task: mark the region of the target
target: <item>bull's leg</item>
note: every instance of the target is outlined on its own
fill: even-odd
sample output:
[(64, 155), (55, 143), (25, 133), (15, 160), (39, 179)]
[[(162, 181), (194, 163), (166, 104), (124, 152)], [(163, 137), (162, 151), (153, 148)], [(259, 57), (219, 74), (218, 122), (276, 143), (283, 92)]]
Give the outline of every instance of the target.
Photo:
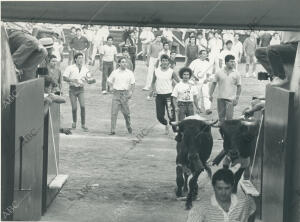
[(186, 192), (184, 193), (188, 192), (188, 178), (189, 176), (185, 171), (184, 176), (184, 185), (183, 192)]
[(195, 191), (199, 189), (198, 188), (197, 181), (201, 171), (196, 171), (198, 172), (194, 172), (192, 177), (190, 181), (189, 182), (189, 192), (187, 196), (186, 205), (186, 209), (188, 210), (192, 208), (192, 202), (198, 191), (197, 192)]
[(242, 175), (245, 170), (245, 168), (239, 168), (238, 170), (234, 175), (234, 182), (233, 193), (237, 193), (237, 187), (240, 179)]
[(183, 167), (181, 165), (177, 165), (176, 168), (176, 184), (177, 182), (176, 195), (177, 197), (181, 197), (183, 196), (182, 193), (182, 188), (184, 184), (183, 171)]

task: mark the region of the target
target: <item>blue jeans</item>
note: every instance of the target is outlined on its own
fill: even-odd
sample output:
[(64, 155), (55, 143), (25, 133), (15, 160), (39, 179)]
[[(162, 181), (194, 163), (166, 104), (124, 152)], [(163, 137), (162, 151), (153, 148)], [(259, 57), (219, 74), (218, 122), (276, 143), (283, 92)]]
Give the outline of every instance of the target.
[(112, 72), (114, 67), (113, 66), (113, 62), (109, 62), (103, 61), (103, 66), (102, 81), (102, 91), (106, 90), (106, 88), (109, 92), (109, 88), (107, 86), (107, 79), (110, 75)]
[(72, 113), (73, 123), (76, 123), (77, 121), (77, 97), (79, 102), (81, 110), (81, 123), (83, 127), (85, 124), (85, 105), (84, 92), (84, 88), (82, 87), (78, 87), (70, 86), (69, 91), (69, 95), (72, 108)]

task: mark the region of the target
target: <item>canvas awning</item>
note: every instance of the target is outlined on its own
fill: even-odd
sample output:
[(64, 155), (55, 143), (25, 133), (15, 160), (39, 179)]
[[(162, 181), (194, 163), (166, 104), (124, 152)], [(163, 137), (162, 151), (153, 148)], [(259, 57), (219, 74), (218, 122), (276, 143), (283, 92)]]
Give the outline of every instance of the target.
[(203, 1), (196, 1), (26, 1), (2, 1), (1, 13), (3, 21), (21, 21), (34, 22), (63, 23), (100, 24), (142, 26), (155, 26), (212, 28), (249, 29), (294, 30), (300, 30), (300, 0), (215, 0)]

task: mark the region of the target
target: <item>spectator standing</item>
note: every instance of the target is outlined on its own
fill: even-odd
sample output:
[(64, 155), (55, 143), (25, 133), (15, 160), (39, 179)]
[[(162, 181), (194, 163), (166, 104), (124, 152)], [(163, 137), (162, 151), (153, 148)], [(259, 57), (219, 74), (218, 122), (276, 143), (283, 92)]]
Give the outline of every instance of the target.
[(261, 33), (260, 31), (259, 40), (259, 46), (262, 47), (268, 47), (270, 44), (271, 38), (272, 40), (272, 36), (269, 32), (263, 31)]
[(79, 28), (77, 28), (76, 31), (76, 36), (71, 40), (70, 45), (71, 48), (73, 52), (73, 55), (80, 52), (81, 53), (84, 55), (84, 60), (87, 65), (87, 63), (88, 59), (86, 55), (86, 53), (90, 46), (90, 44), (86, 37), (85, 38), (82, 34), (82, 30)]
[[(128, 52), (128, 48), (122, 48), (122, 55), (123, 57), (126, 61), (126, 68), (131, 71), (133, 72), (133, 64), (132, 64), (130, 56)], [(119, 68), (120, 66), (120, 62), (116, 64), (116, 68)]]
[(235, 69), (235, 58), (231, 55), (227, 55), (225, 58), (225, 68), (221, 69), (216, 73), (211, 86), (209, 94), (210, 96), (210, 101), (212, 101), (215, 88), (218, 83), (218, 90), (217, 103), (217, 107), (220, 125), (225, 120), (229, 120), (233, 118), (234, 108), (238, 103), (241, 92), (241, 77), (239, 73)]
[(212, 176), (212, 184), (214, 192), (214, 195), (207, 199), (204, 199), (199, 205), (192, 208), (188, 215), (187, 222), (232, 222), (236, 221), (241, 222), (250, 222), (254, 221), (255, 217), (256, 206), (254, 200), (249, 196), (244, 195), (244, 193), (242, 197), (237, 197), (237, 195), (233, 194), (234, 179), (234, 175), (232, 171), (228, 169), (220, 169)]
[(110, 90), (108, 85), (107, 87), (107, 79), (110, 75), (114, 69), (114, 61), (117, 61), (117, 50), (115, 46), (113, 44), (113, 38), (112, 36), (108, 36), (107, 39), (107, 44), (106, 44), (103, 46), (103, 50), (100, 54), (100, 61), (103, 61), (103, 66), (100, 62), (100, 71), (102, 68), (102, 94), (107, 94)]
[(190, 36), (190, 41), (186, 48), (186, 52), (185, 65), (187, 68), (191, 63), (192, 61), (198, 58), (199, 54), (199, 48), (196, 44), (196, 39), (193, 35), (191, 38)]
[(61, 71), (58, 67), (58, 61), (56, 56), (55, 55), (51, 55), (50, 57), (49, 64), (47, 66), (48, 70), (48, 74), (53, 80), (55, 84), (55, 86), (52, 91), (56, 94), (59, 95), (61, 95), (62, 89), (62, 75)]
[[(140, 38), (142, 44), (143, 60), (146, 61), (146, 55), (148, 57), (150, 45), (151, 43), (155, 38), (154, 34), (152, 33), (151, 28), (147, 27), (146, 28), (145, 27), (141, 33)], [(148, 61), (150, 59), (148, 58), (147, 58)]]
[(90, 61), (92, 52), (93, 50), (93, 44), (95, 36), (93, 29), (92, 31), (90, 26), (90, 29), (88, 26), (84, 26), (82, 29), (83, 35), (88, 40), (89, 44), (89, 48), (87, 49), (85, 53), (86, 53), (85, 56), (87, 58), (86, 62), (86, 65), (87, 64), (91, 62), (87, 62), (88, 61)]
[(61, 39), (59, 37), (53, 36), (53, 50), (52, 54), (56, 56), (57, 60), (58, 66), (60, 66), (60, 64), (63, 60), (63, 44), (61, 43)]
[(194, 108), (193, 104), (194, 104), (198, 112), (199, 113), (200, 113), (200, 109), (198, 105), (197, 94), (198, 94), (197, 89), (196, 87), (189, 82), (192, 76), (192, 70), (189, 68), (185, 67), (180, 69), (179, 74), (180, 77), (182, 81), (179, 82), (174, 88), (172, 94), (173, 99), (173, 103), (175, 107), (175, 111), (177, 112), (178, 116), (178, 121), (180, 121), (189, 116), (194, 115)]
[(75, 64), (68, 66), (64, 72), (63, 76), (63, 80), (69, 83), (69, 94), (72, 110), (72, 120), (73, 118), (72, 128), (74, 129), (76, 128), (77, 118), (77, 98), (78, 100), (80, 105), (81, 113), (81, 124), (83, 131), (87, 132), (89, 130), (88, 129), (85, 124), (86, 115), (85, 109), (84, 88), (84, 82), (87, 78), (91, 77), (90, 71), (88, 69), (84, 64), (83, 59), (84, 61), (84, 55), (81, 53), (76, 53), (74, 56), (74, 60)]
[[(222, 50), (219, 56), (219, 68), (222, 69), (225, 65), (225, 57), (228, 55), (232, 55), (237, 59), (238, 57), (235, 53), (235, 52), (232, 47), (233, 46), (233, 42), (231, 40), (227, 40), (226, 44), (225, 45), (224, 50)], [(237, 60), (236, 62), (237, 65)]]
[(176, 51), (171, 51), (170, 55), (170, 59), (169, 64), (170, 62), (170, 68), (174, 70), (176, 65)]
[(235, 33), (234, 38), (233, 45), (232, 47), (235, 53), (236, 56), (237, 54), (237, 56), (236, 60), (238, 64), (239, 62), (240, 64), (241, 60), (243, 53), (243, 45), (239, 39), (239, 34), (237, 33)]
[(214, 33), (213, 32), (209, 32), (208, 37), (209, 39), (208, 43), (209, 55), (209, 60), (212, 64), (213, 65), (213, 69), (212, 73), (215, 73), (219, 66), (218, 67), (218, 62), (220, 51), (222, 48), (222, 43), (221, 45), (219, 39), (216, 38)]
[(124, 34), (124, 42), (120, 44), (119, 45), (124, 47), (128, 49), (127, 50), (129, 54), (133, 67), (132, 71), (136, 70), (135, 69), (136, 53), (137, 49), (135, 39), (135, 35), (134, 30), (126, 30)]
[(195, 79), (195, 84), (198, 90), (198, 96), (197, 94), (198, 103), (203, 111), (204, 112), (208, 115), (212, 113), (211, 108), (211, 102), (209, 99), (209, 88), (210, 76), (212, 69), (212, 64), (208, 61), (207, 60), (207, 51), (202, 49), (199, 53), (199, 57), (190, 64), (190, 67), (193, 73), (193, 75)]
[(170, 57), (171, 50), (170, 52), (169, 48), (169, 44), (168, 42), (164, 42), (163, 45), (163, 49), (159, 52), (158, 57), (157, 63), (156, 64), (156, 68), (159, 67), (160, 63), (160, 57), (163, 55), (168, 55)]
[(252, 30), (250, 33), (250, 36), (246, 38), (243, 44), (243, 47), (246, 60), (246, 68), (245, 72), (246, 72), (245, 76), (248, 77), (249, 77), (250, 64), (251, 65), (253, 66), (252, 71), (252, 75), (255, 76), (256, 76), (256, 72), (255, 74), (256, 68), (256, 64), (255, 53), (257, 46), (257, 41), (255, 35), (255, 34)]
[(270, 44), (271, 45), (279, 45), (281, 42), (280, 38), (279, 33), (275, 32), (272, 37)]
[[(93, 51), (91, 57), (91, 65), (93, 65), (95, 64), (95, 60), (97, 52), (99, 53), (99, 57), (101, 58), (100, 53), (101, 55), (101, 51), (103, 51), (104, 42), (106, 41), (108, 36), (109, 36), (109, 31), (107, 27), (108, 26), (104, 26), (100, 28), (96, 28), (95, 39), (94, 37), (93, 44)], [(102, 60), (99, 60), (99, 64), (102, 64)]]
[(68, 65), (71, 65), (74, 59), (72, 58), (74, 57), (72, 47), (71, 49), (71, 44), (72, 38), (73, 40), (76, 36), (76, 29), (75, 27), (71, 27), (71, 32), (69, 38), (67, 40), (67, 44), (69, 56)]
[[(175, 116), (175, 109), (171, 95), (173, 90), (172, 86), (172, 82), (173, 78), (176, 82), (180, 82), (177, 76), (173, 70), (169, 66), (169, 56), (165, 55), (162, 55), (160, 59), (161, 61), (161, 66), (156, 69), (155, 69), (153, 77), (152, 86), (153, 92), (156, 96), (155, 102), (156, 104), (156, 113), (158, 121), (162, 124), (165, 125), (165, 133), (168, 134), (169, 130), (169, 126), (167, 125), (171, 122), (175, 121), (176, 117)], [(169, 123), (168, 122), (165, 118), (165, 111), (167, 111), (167, 114), (169, 119)], [(173, 130), (175, 130), (174, 127)]]
[(147, 75), (145, 87), (142, 89), (146, 91), (150, 90), (151, 85), (153, 77), (153, 73), (155, 69), (155, 65), (156, 65), (158, 59), (159, 53), (162, 49), (161, 36), (156, 36), (156, 38), (154, 42), (150, 45), (148, 60), (148, 73)]
[(132, 129), (130, 119), (130, 112), (128, 102), (131, 98), (133, 93), (135, 84), (135, 80), (134, 76), (133, 71), (126, 69), (127, 63), (125, 58), (120, 58), (118, 62), (119, 64), (119, 68), (113, 71), (109, 77), (108, 82), (110, 86), (113, 90), (112, 107), (111, 116), (111, 131), (109, 135), (115, 135), (116, 123), (119, 110), (122, 112), (125, 120), (127, 129), (130, 135), (132, 133)]
[(202, 33), (198, 33), (197, 35), (196, 44), (198, 45), (199, 51), (203, 50), (207, 50), (207, 44), (208, 44), (206, 39), (204, 35)]
[(234, 38), (233, 31), (229, 30), (225, 30), (223, 35), (223, 39), (224, 47), (225, 49), (225, 45), (228, 40), (232, 40), (230, 41), (234, 42)]

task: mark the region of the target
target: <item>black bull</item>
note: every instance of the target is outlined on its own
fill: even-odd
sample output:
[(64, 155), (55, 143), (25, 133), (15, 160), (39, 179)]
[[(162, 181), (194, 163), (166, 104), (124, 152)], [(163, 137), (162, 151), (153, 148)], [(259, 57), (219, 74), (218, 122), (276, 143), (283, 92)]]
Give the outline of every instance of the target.
[[(213, 161), (213, 165), (218, 165), (222, 160), (226, 156), (227, 161), (223, 162), (223, 167), (228, 168), (231, 161), (231, 164), (237, 163), (241, 163), (241, 166), (234, 175), (235, 179), (234, 187), (233, 188), (233, 192), (237, 192), (237, 186), (240, 179), (245, 170), (248, 166), (245, 165), (245, 163), (250, 164), (250, 156), (252, 156), (255, 147), (255, 143), (258, 132), (259, 125), (257, 121), (237, 120), (226, 120), (221, 124), (220, 129), (220, 133), (223, 139), (223, 149), (217, 156)], [(244, 164), (242, 164), (243, 160)]]
[[(213, 140), (211, 132), (211, 124), (201, 120), (193, 119), (187, 119), (179, 123), (178, 128), (179, 126), (178, 134), (176, 138), (177, 143), (176, 174), (176, 180), (177, 186), (176, 193), (177, 197), (183, 196), (182, 191), (187, 191), (187, 180), (188, 176), (187, 172), (184, 172), (184, 168), (188, 168), (192, 172), (192, 177), (189, 182), (189, 191), (187, 195), (186, 205), (186, 209), (190, 209), (192, 206), (192, 202), (196, 197), (198, 192), (198, 188), (197, 181), (199, 176), (201, 172), (205, 169), (211, 177), (211, 169), (205, 164), (211, 155), (213, 144)], [(184, 185), (184, 189), (182, 189)]]

